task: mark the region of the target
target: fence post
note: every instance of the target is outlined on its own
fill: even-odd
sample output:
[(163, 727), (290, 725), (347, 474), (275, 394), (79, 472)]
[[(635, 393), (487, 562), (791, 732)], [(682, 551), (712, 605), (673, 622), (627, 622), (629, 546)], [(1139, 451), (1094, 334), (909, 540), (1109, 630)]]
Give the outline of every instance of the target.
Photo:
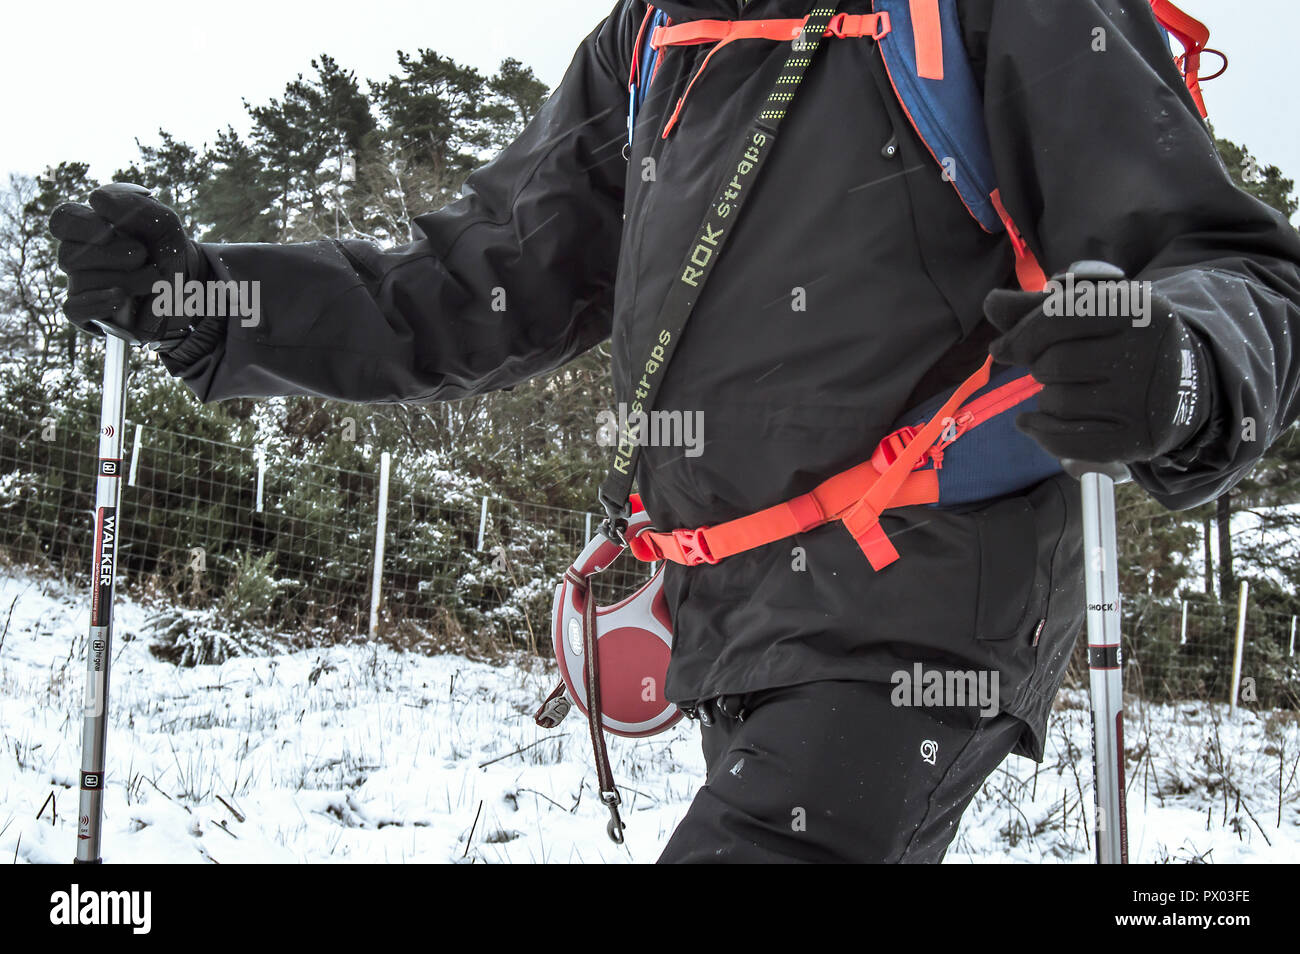
[(487, 517), (488, 513), (488, 498), (485, 494), (482, 499), (480, 517), (480, 521), (476, 549), (481, 552), (484, 547)]
[(1187, 638), (1188, 602), (1185, 598), (1182, 602), (1180, 645), (1185, 645)]
[(1239, 606), (1235, 642), (1230, 703), (1230, 714), (1235, 714), (1237, 707), (1242, 664), (1248, 593), (1249, 589), (1248, 581), (1243, 580), (1240, 587)]
[(585, 515), (585, 521), (583, 541), (583, 545), (591, 539), (592, 533), (591, 527), (592, 519), (592, 514), (588, 511)]
[(374, 556), (368, 635), (373, 639), (377, 631), (379, 609), (381, 597), (381, 586), (384, 557), (391, 457), (389, 452), (385, 451), (381, 456), (381, 460)]
[(1293, 615), (1291, 618), (1290, 637), (1289, 642), (1288, 657), (1294, 656), (1295, 652), (1295, 641), (1297, 626), (1297, 616)]
[(263, 501), (265, 466), (265, 445), (258, 445), (255, 449), (255, 453), (257, 468), (256, 493), (255, 512), (263, 512)]
[(142, 424), (136, 423), (132, 445), (132, 452), (128, 480), (127, 482), (128, 486), (136, 486), (139, 455), (142, 436)]

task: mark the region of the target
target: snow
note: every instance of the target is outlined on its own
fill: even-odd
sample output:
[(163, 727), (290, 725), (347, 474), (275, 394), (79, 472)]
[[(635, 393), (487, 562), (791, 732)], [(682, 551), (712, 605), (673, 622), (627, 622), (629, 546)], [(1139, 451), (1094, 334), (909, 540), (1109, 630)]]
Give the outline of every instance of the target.
[[(427, 657), (360, 645), (231, 660), (221, 665), (180, 668), (153, 658), (142, 635), (148, 612), (130, 600), (119, 600), (113, 666), (104, 841), (105, 862), (653, 862), (702, 780), (704, 766), (693, 724), (683, 722), (666, 734), (645, 740), (611, 739), (611, 758), (626, 801), (627, 845), (616, 847), (605, 836), (606, 811), (595, 798), (586, 726), (576, 712), (554, 733), (535, 728), (530, 715), (555, 678), (536, 662), (498, 668), (452, 656)], [(1198, 703), (1143, 707), (1134, 700), (1128, 712), (1130, 846), (1134, 861), (1300, 862), (1300, 736), (1295, 719)], [(82, 593), (12, 572), (0, 584), (0, 861), (67, 863), (75, 851), (86, 613)], [(1083, 697), (1070, 692), (1055, 717), (1045, 764), (1011, 757), (977, 795), (949, 853), (948, 862), (1090, 862), (1090, 729)]]

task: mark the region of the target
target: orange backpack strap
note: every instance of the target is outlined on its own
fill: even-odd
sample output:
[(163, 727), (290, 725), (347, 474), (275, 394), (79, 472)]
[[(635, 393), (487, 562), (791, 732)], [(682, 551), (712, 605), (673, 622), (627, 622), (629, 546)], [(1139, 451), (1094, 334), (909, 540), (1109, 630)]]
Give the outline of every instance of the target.
[(1003, 204), (999, 189), (994, 189), (990, 195), (992, 203), (1008, 234), (1015, 256), (1015, 267), (1017, 278), (1023, 290), (1033, 292), (1041, 291), (1047, 283), (1047, 276), (1040, 263)]
[(943, 38), (939, 4), (939, 0), (909, 0), (912, 27), (914, 34), (914, 41), (917, 75), (923, 79), (944, 80)]
[[(665, 125), (661, 137), (666, 139), (678, 121), (690, 93), (716, 52), (736, 40), (752, 39), (791, 42), (802, 34), (811, 16), (801, 19), (730, 20), (698, 20), (657, 27), (651, 35), (650, 45), (656, 52), (666, 47), (715, 44), (691, 79)], [(831, 17), (821, 35), (838, 39), (868, 37), (878, 39), (890, 31), (890, 18), (888, 13), (852, 15), (838, 13)]]
[[(741, 39), (761, 39), (784, 42), (794, 40), (803, 29), (806, 19), (766, 19), (762, 20), (696, 20), (655, 28), (650, 43), (655, 48), (729, 42)], [(832, 17), (823, 35), (838, 38), (867, 37), (878, 38), (889, 31), (889, 14), (874, 14), (852, 15), (841, 13)]]
[(887, 509), (938, 502), (940, 493), (935, 470), (915, 470), (968, 397), (988, 383), (992, 364), (991, 357), (967, 379), (882, 471), (871, 459), (827, 479), (811, 491), (764, 510), (717, 525), (671, 531), (641, 530), (628, 540), (634, 557), (647, 563), (662, 559), (688, 566), (715, 564), (726, 557), (772, 543), (839, 519), (845, 525), (874, 569), (881, 570), (900, 556), (879, 525), (879, 517)]
[[(1207, 118), (1208, 112), (1204, 102), (1200, 84), (1200, 54), (1206, 51), (1210, 33), (1208, 27), (1182, 10), (1169, 0), (1151, 0), (1151, 8), (1159, 24), (1170, 34), (1178, 40), (1184, 51), (1176, 60), (1188, 89), (1202, 117)], [(1226, 70), (1226, 56), (1216, 50), (1208, 50), (1222, 58)]]

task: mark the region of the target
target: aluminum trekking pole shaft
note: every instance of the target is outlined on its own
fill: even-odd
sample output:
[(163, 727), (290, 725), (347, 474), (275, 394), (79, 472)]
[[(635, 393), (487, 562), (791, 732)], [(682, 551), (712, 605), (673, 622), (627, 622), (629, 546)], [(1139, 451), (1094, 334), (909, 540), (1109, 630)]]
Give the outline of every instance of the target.
[(1115, 481), (1128, 476), (1125, 467), (1088, 465), (1080, 477), (1082, 494), (1089, 675), (1094, 742), (1096, 858), (1099, 864), (1127, 864), (1127, 837), (1124, 766), (1120, 612), (1117, 539), (1115, 519)]
[(121, 453), (126, 384), (127, 343), (110, 333), (106, 336), (97, 467), (95, 510), (95, 533), (92, 557), (90, 625), (87, 642), (87, 678), (83, 726), (78, 837), (76, 863), (89, 864), (100, 863), (108, 696), (112, 638), (112, 616), (118, 540), (120, 535)]

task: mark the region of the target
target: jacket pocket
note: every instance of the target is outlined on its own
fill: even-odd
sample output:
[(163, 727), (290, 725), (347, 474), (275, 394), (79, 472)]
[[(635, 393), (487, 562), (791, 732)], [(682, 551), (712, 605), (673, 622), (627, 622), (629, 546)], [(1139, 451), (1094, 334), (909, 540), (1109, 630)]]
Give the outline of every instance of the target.
[(1000, 501), (974, 514), (980, 553), (975, 635), (978, 640), (1005, 640), (1024, 632), (1027, 625), (1036, 624), (1043, 614), (1043, 593), (1038, 524), (1034, 507), (1027, 497), (1019, 496)]

